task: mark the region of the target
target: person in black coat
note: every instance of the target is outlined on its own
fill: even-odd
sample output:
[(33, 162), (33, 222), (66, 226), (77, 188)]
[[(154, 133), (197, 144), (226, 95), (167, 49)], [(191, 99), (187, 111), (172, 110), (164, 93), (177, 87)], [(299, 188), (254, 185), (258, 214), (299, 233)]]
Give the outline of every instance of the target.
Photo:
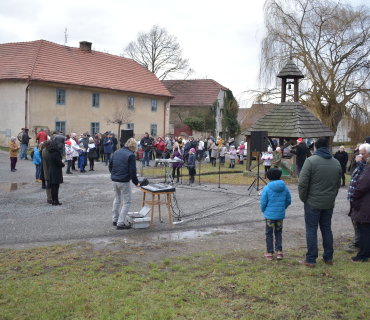
[(297, 141), (297, 146), (295, 150), (290, 149), (290, 152), (296, 155), (296, 162), (298, 170), (298, 174), (300, 174), (301, 171), (305, 161), (307, 157), (308, 150), (307, 145), (303, 142), (302, 138), (299, 138)]
[(340, 186), (344, 187), (345, 185), (345, 180), (346, 166), (348, 162), (348, 154), (345, 150), (344, 146), (340, 146), (339, 149), (339, 151), (337, 151), (334, 157), (334, 158), (338, 160), (341, 166), (342, 170), (342, 185)]
[(63, 181), (63, 176), (62, 169), (65, 165), (62, 160), (62, 156), (58, 148), (58, 141), (53, 141), (50, 146), (49, 151), (48, 159), (49, 165), (49, 172), (51, 192), (52, 201), (52, 205), (61, 205), (58, 199), (59, 186)]
[(117, 149), (118, 142), (117, 138), (115, 134), (112, 134), (113, 150), (113, 154)]

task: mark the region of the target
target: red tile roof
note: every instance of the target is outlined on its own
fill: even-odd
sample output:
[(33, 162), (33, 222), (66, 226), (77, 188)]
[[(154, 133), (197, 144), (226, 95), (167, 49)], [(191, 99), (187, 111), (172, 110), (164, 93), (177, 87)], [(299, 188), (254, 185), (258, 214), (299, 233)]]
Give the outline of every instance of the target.
[(88, 53), (80, 49), (57, 44), (43, 40), (29, 42), (0, 44), (0, 80), (13, 79), (29, 79), (35, 81), (42, 81), (109, 89), (135, 93), (139, 93), (160, 96), (170, 97), (171, 95), (158, 78), (152, 73), (134, 61), (130, 59), (96, 51), (92, 51)]
[(218, 95), (221, 89), (227, 91), (228, 89), (215, 81), (211, 79), (202, 79), (200, 80), (163, 80), (162, 82), (168, 90), (175, 98), (171, 102), (171, 106), (211, 106), (218, 97)]
[[(241, 128), (241, 132), (245, 131), (246, 129), (250, 127), (254, 124), (261, 118), (264, 116), (276, 106), (277, 105), (271, 104), (254, 104), (249, 108), (244, 109), (246, 110), (242, 119), (240, 120), (238, 119)], [(243, 109), (239, 109), (239, 111), (241, 110)], [(239, 114), (238, 117), (239, 119)]]

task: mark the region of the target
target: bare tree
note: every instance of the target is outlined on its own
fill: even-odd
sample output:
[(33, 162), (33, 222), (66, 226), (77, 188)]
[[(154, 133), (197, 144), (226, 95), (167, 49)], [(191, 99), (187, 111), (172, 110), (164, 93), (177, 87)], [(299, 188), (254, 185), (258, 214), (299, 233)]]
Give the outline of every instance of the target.
[(135, 111), (134, 109), (130, 109), (126, 106), (119, 107), (118, 104), (115, 109), (112, 113), (110, 117), (104, 117), (107, 122), (107, 124), (118, 124), (118, 133), (117, 138), (119, 142), (120, 140), (121, 126), (125, 124), (132, 123), (134, 119)]
[[(364, 107), (359, 103), (361, 95), (369, 97), (370, 91), (370, 62), (369, 58), (370, 48), (370, 19), (369, 8), (364, 5), (355, 8), (348, 4), (339, 1), (325, 0), (266, 0), (264, 6), (266, 33), (261, 45), (260, 83), (267, 87), (271, 85), (278, 72), (285, 65), (291, 49), (293, 58), (306, 77), (301, 83), (300, 102), (315, 112), (314, 113), (335, 133), (344, 113), (351, 114), (352, 109)], [(255, 96), (257, 101), (269, 101), (276, 95), (277, 89), (260, 90)]]
[(149, 32), (139, 32), (136, 40), (129, 43), (123, 50), (123, 56), (127, 57), (134, 60), (153, 73), (161, 80), (163, 80), (171, 74), (187, 74), (192, 71), (189, 67), (188, 59), (182, 59), (182, 50), (175, 36), (169, 34), (166, 28), (162, 28), (155, 24)]

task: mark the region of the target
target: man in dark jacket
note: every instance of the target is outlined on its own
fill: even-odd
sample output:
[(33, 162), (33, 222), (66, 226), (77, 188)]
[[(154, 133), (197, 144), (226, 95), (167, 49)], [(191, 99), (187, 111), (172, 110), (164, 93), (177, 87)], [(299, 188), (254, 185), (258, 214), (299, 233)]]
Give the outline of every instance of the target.
[(369, 159), (370, 153), (370, 144), (367, 143), (360, 146), (360, 155), (358, 161), (366, 161), (366, 167), (361, 175), (358, 179), (356, 186), (356, 188), (351, 196), (350, 216), (352, 220), (356, 222), (359, 235), (359, 251), (356, 256), (351, 258), (351, 262), (357, 262), (359, 261), (368, 262), (370, 255), (370, 209), (369, 211), (370, 203), (370, 167), (367, 160)]
[[(137, 178), (135, 156), (133, 152), (137, 149), (137, 141), (133, 138), (128, 139), (123, 148), (119, 149), (113, 155), (109, 163), (109, 170), (111, 174), (111, 178), (115, 194), (115, 198), (113, 204), (113, 214), (112, 218), (113, 222), (113, 226), (117, 226), (117, 229), (130, 229), (131, 226), (125, 224), (125, 219), (131, 205), (132, 198), (130, 180), (132, 180), (133, 184), (139, 187), (140, 185)], [(122, 201), (123, 203), (120, 215), (118, 212)]]
[(153, 145), (152, 140), (149, 136), (148, 132), (145, 132), (145, 134), (143, 138), (141, 139), (140, 144), (142, 147), (143, 152), (143, 156), (142, 165), (145, 166), (145, 161), (147, 162), (147, 166), (151, 166), (149, 164), (149, 160), (150, 152), (152, 148)]
[(302, 138), (299, 138), (297, 141), (297, 146), (295, 150), (291, 149), (290, 148), (290, 152), (296, 155), (296, 162), (298, 170), (298, 174), (300, 174), (301, 171), (305, 161), (307, 157), (307, 154), (308, 150), (307, 145), (303, 142)]
[(21, 145), (22, 150), (21, 159), (23, 159), (28, 160), (27, 156), (27, 152), (29, 141), (32, 138), (28, 136), (29, 129), (26, 128), (22, 136)]
[(115, 134), (112, 134), (111, 139), (112, 139), (113, 147), (113, 153), (117, 150), (117, 146), (118, 142), (117, 138)]
[(312, 268), (315, 266), (318, 255), (317, 234), (317, 230), (319, 225), (322, 235), (324, 251), (322, 261), (332, 266), (333, 252), (333, 237), (331, 227), (331, 222), (335, 200), (340, 187), (342, 170), (338, 161), (334, 159), (328, 147), (328, 143), (325, 138), (321, 138), (315, 143), (316, 151), (313, 156), (306, 160), (301, 172), (298, 183), (299, 197), (304, 204), (307, 248), (306, 261), (300, 261), (298, 262)]

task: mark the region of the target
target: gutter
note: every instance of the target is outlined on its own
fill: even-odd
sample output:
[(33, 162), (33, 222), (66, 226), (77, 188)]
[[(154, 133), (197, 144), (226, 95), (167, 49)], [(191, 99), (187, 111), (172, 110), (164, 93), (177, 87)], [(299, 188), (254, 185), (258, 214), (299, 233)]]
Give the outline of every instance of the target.
[(163, 137), (167, 136), (166, 135), (165, 133), (166, 127), (166, 106), (168, 102), (171, 102), (169, 101), (173, 98), (171, 97), (170, 96), (166, 102), (165, 101), (164, 108), (164, 128)]
[(29, 92), (29, 88), (31, 84), (30, 79), (28, 79), (28, 84), (25, 91), (25, 128), (28, 128), (28, 100)]

